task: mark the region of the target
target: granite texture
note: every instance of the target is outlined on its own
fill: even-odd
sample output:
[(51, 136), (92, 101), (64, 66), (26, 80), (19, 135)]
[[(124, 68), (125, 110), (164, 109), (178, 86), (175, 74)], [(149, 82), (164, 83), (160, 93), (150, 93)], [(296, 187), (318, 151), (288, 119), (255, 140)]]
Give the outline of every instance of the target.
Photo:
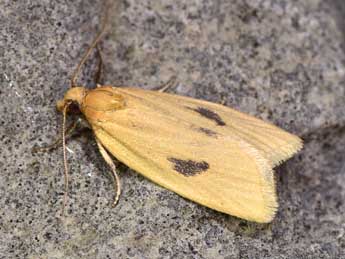
[[(118, 6), (110, 9), (112, 26), (101, 45), (106, 65), (102, 82), (114, 85), (132, 85), (149, 89), (162, 84), (173, 75), (177, 75), (179, 84), (173, 91), (179, 94), (219, 102), (225, 100), (227, 105), (272, 122), (304, 138), (305, 146), (302, 152), (275, 170), (280, 206), (276, 217), (271, 224), (256, 224), (216, 212), (188, 201), (150, 182), (125, 166), (120, 167), (123, 190), (122, 197), (116, 209), (109, 206), (114, 194), (107, 167), (100, 155), (91, 134), (77, 132), (68, 142), (71, 179), (67, 217), (60, 218), (63, 190), (63, 169), (61, 149), (45, 153), (31, 154), (32, 146), (48, 144), (57, 137), (61, 123), (61, 115), (55, 110), (55, 103), (69, 87), (69, 79), (81, 56), (99, 28), (103, 2), (87, 0), (65, 1), (22, 1), (0, 0), (0, 112), (1, 116), (0, 137), (1, 152), (0, 169), (0, 258), (228, 258), (345, 258), (345, 51), (345, 1), (234, 0), (194, 1), (120, 0)], [(92, 87), (97, 58), (94, 54), (84, 68), (80, 83)]]

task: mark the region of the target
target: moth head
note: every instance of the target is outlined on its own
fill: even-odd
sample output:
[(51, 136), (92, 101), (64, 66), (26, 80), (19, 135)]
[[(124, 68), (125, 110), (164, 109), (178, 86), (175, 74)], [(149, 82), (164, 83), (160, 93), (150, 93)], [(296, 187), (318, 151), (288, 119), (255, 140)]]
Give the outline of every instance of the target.
[(61, 113), (66, 105), (75, 104), (79, 107), (80, 107), (85, 96), (87, 91), (84, 87), (72, 87), (74, 88), (70, 88), (66, 93), (63, 99), (58, 101), (57, 104), (57, 108)]

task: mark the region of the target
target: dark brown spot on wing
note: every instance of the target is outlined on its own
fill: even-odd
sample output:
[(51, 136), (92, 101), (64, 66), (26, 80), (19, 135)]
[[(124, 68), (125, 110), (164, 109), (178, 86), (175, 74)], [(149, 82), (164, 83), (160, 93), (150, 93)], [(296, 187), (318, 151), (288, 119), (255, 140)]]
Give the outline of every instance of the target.
[(206, 118), (214, 121), (220, 126), (225, 126), (226, 124), (222, 119), (217, 113), (213, 111), (203, 107), (193, 108), (188, 107), (188, 108), (193, 110), (197, 112), (202, 116)]
[(207, 128), (201, 127), (200, 126), (197, 130), (207, 135), (208, 136), (217, 138), (215, 137), (217, 137), (217, 133), (216, 132), (211, 130)]
[(173, 163), (174, 167), (173, 169), (178, 172), (184, 175), (185, 176), (193, 176), (200, 173), (208, 170), (209, 169), (209, 165), (206, 161), (196, 162), (198, 161), (188, 160), (184, 160), (171, 157), (170, 157), (166, 159), (172, 163)]

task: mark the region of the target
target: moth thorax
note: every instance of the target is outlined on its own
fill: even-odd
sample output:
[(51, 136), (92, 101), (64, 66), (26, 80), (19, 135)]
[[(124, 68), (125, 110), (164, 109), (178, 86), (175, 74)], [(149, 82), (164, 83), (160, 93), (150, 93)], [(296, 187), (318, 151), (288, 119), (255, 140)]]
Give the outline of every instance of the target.
[(88, 92), (83, 101), (83, 108), (90, 108), (94, 110), (101, 111), (112, 111), (122, 109), (125, 107), (125, 101), (123, 96), (119, 94), (115, 93), (106, 87), (102, 88), (97, 88)]

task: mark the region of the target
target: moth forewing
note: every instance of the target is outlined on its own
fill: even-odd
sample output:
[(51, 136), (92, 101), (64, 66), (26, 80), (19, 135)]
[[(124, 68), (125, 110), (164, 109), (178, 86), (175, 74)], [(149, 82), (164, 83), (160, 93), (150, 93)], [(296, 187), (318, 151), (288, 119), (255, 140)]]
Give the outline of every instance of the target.
[[(236, 135), (260, 151), (270, 162), (273, 167), (289, 158), (295, 153), (302, 148), (302, 142), (300, 138), (281, 129), (269, 123), (244, 113), (229, 108), (222, 105), (208, 102), (187, 97), (174, 95), (172, 99), (170, 94), (156, 92), (133, 88), (122, 88), (118, 91), (124, 91), (128, 94), (135, 95), (138, 99), (145, 92), (147, 102), (151, 103), (158, 98), (161, 101), (155, 105), (166, 112), (180, 113), (180, 117), (182, 116), (187, 119), (195, 119), (195, 112), (200, 115), (199, 121), (207, 123), (212, 127), (217, 124), (217, 130), (225, 134)], [(184, 108), (186, 107), (190, 110), (189, 114)], [(207, 132), (212, 134), (212, 130)], [(169, 107), (175, 107), (173, 110)], [(201, 130), (208, 131), (202, 128)]]

